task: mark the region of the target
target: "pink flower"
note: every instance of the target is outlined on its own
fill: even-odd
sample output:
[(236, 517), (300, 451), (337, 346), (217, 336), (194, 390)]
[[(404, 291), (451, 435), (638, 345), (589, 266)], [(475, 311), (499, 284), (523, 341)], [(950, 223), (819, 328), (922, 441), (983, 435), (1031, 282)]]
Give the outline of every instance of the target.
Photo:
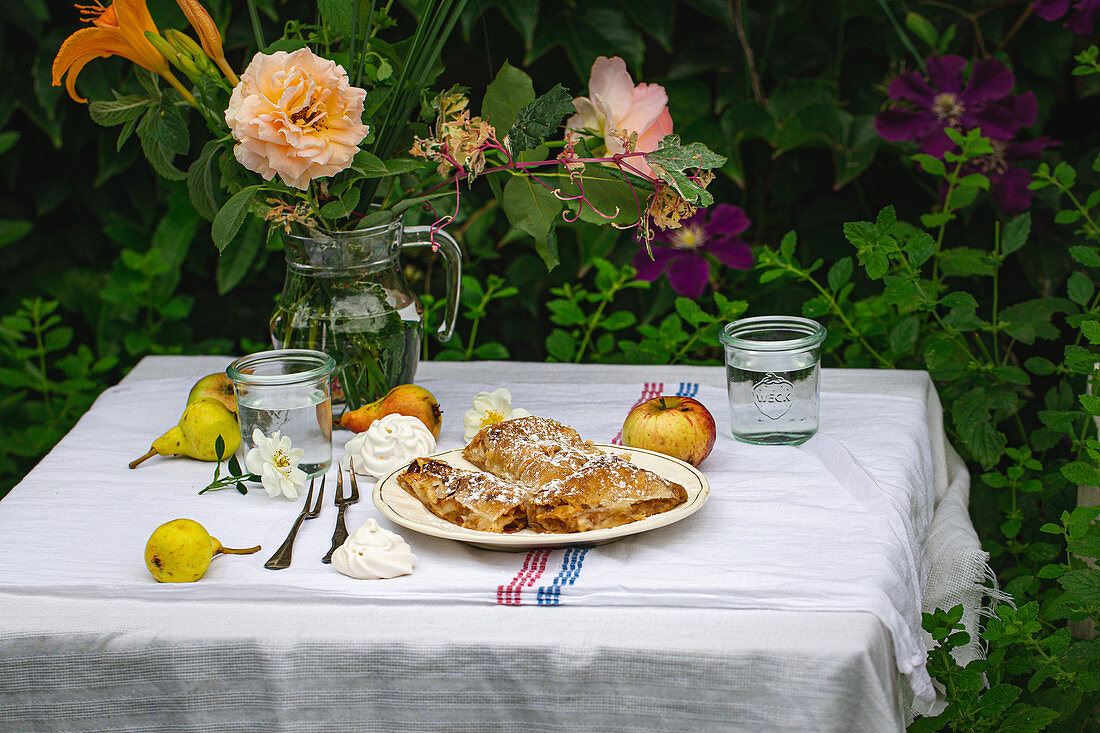
[[(578, 97), (573, 101), (577, 113), (566, 121), (567, 140), (575, 135), (602, 139), (608, 156), (627, 152), (623, 139), (637, 133), (635, 152), (653, 152), (663, 137), (673, 132), (673, 123), (667, 108), (668, 96), (661, 85), (641, 83), (635, 86), (623, 60), (618, 57), (611, 58), (599, 57), (592, 66), (589, 84), (590, 97)], [(624, 162), (649, 176), (653, 175), (649, 166), (641, 157), (627, 158)]]
[(269, 181), (277, 174), (286, 185), (305, 190), (313, 179), (334, 175), (350, 166), (369, 128), (361, 122), (366, 91), (349, 85), (347, 74), (342, 67), (304, 48), (292, 53), (281, 51), (268, 55), (257, 53), (234, 89), (224, 118), (238, 143), (234, 150), (237, 161)]

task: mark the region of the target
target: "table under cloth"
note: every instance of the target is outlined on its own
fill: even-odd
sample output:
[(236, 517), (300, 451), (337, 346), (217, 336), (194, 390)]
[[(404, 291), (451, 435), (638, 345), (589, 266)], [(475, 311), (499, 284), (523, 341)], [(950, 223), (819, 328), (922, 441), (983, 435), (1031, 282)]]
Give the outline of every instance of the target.
[[(124, 466), (175, 418), (194, 378), (225, 367), (227, 358), (147, 358), (121, 385), (107, 391), (64, 441), (0, 504), (0, 730), (85, 729), (430, 729), (897, 730), (903, 725), (909, 688), (929, 696), (919, 610), (965, 603), (968, 622), (976, 622), (985, 559), (968, 518), (966, 471), (944, 438), (938, 399), (926, 373), (824, 370), (821, 432), (801, 447), (747, 447), (729, 437), (722, 368), (574, 366), (514, 363), (422, 364), (417, 381), (436, 393), (445, 414), (439, 449), (462, 445), (462, 416), (477, 391), (508, 385), (515, 405), (569, 423), (596, 442), (612, 442), (629, 407), (649, 393), (694, 395), (712, 410), (721, 432), (713, 453), (700, 467), (713, 485), (703, 510), (676, 524), (598, 547), (498, 554), (389, 525), (366, 497), (347, 512), (350, 530), (370, 516), (403, 535), (421, 559), (415, 574), (387, 581), (353, 581), (318, 562), (329, 543), (335, 513), (329, 496), (322, 517), (302, 526), (292, 568), (274, 574), (261, 564), (282, 539), (299, 506), (254, 488), (244, 497), (232, 491), (197, 496), (212, 474), (212, 464), (156, 457), (134, 472)], [(153, 527), (176, 516), (194, 517), (227, 545), (264, 545), (256, 556), (217, 558), (200, 583), (157, 585), (144, 568), (140, 554)], [(350, 434), (335, 432), (336, 456)]]

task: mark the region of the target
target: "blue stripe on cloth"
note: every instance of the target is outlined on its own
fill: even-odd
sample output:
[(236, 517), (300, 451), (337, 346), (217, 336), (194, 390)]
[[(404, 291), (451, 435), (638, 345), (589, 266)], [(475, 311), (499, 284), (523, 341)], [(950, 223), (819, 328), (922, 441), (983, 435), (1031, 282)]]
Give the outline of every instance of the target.
[(562, 587), (566, 585), (573, 585), (579, 576), (584, 558), (592, 547), (582, 547), (580, 548), (567, 548), (563, 557), (561, 569), (550, 585), (538, 588), (537, 601), (539, 605), (559, 605)]
[(699, 387), (699, 383), (688, 383), (680, 382), (678, 390), (675, 396), (691, 397), (693, 398), (698, 393)]

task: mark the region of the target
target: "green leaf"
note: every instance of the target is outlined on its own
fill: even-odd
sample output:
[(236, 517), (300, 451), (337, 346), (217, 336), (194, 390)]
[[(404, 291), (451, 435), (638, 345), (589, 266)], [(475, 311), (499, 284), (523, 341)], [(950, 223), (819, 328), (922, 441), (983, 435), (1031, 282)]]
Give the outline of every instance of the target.
[(1095, 291), (1095, 287), (1091, 279), (1086, 275), (1079, 271), (1075, 271), (1070, 276), (1067, 282), (1067, 293), (1071, 301), (1083, 306), (1087, 305), (1092, 298)]
[(561, 362), (568, 362), (572, 360), (575, 350), (575, 338), (569, 333), (560, 329), (554, 329), (546, 340), (546, 345), (548, 354), (555, 359)]
[(699, 206), (709, 206), (713, 201), (713, 196), (683, 172), (692, 169), (710, 169), (720, 167), (726, 163), (726, 158), (714, 153), (701, 143), (696, 142), (682, 147), (678, 135), (667, 135), (658, 144), (658, 149), (647, 155), (646, 160), (655, 174), (675, 189), (679, 195), (687, 201)]
[(711, 318), (699, 305), (696, 301), (685, 297), (677, 297), (674, 304), (677, 312), (684, 320), (696, 328), (700, 326)]
[(608, 331), (618, 331), (632, 326), (637, 321), (635, 316), (631, 311), (620, 310), (612, 313), (601, 321), (599, 326)]
[(143, 134), (139, 129), (138, 133), (143, 153), (150, 164), (157, 173), (168, 180), (183, 180), (187, 177), (187, 173), (175, 167), (173, 163), (174, 154), (169, 151), (151, 134)]
[(1090, 320), (1081, 322), (1080, 327), (1082, 333), (1089, 341), (1092, 345), (1100, 345), (1100, 322), (1093, 320)]
[(1076, 172), (1072, 165), (1064, 161), (1057, 165), (1053, 173), (1053, 177), (1067, 189), (1071, 188), (1075, 185), (1076, 179)]
[(1030, 214), (1026, 212), (1010, 220), (1004, 227), (1001, 234), (1001, 251), (1005, 256), (1022, 248), (1026, 243), (1030, 232), (1031, 224)]
[(1069, 248), (1070, 255), (1078, 262), (1089, 267), (1100, 267), (1100, 255), (1095, 247), (1082, 245), (1077, 245)]
[[(549, 190), (526, 175), (518, 175), (510, 178), (505, 187), (502, 205), (508, 218), (512, 225), (533, 237), (537, 242), (546, 243), (551, 234), (552, 228), (563, 207), (562, 202)], [(547, 266), (552, 268), (557, 262), (556, 252), (553, 252), (553, 264), (547, 260)]]
[(839, 291), (841, 287), (849, 281), (853, 273), (854, 266), (851, 257), (843, 257), (835, 262), (828, 272), (827, 279), (830, 290), (834, 292)]
[(930, 234), (922, 230), (911, 227), (911, 231), (905, 235), (904, 249), (913, 268), (919, 268), (930, 259), (935, 249), (935, 241)]
[(580, 190), (572, 181), (561, 182), (560, 186), (563, 196), (570, 198), (567, 205), (577, 213), (582, 221), (600, 226), (611, 224), (628, 225), (637, 221), (640, 214), (635, 196), (643, 200), (648, 191), (634, 178), (634, 192), (618, 169), (599, 167), (590, 167), (584, 174), (584, 196), (586, 201), (579, 200)]
[(222, 251), (216, 266), (215, 279), (219, 295), (225, 295), (239, 284), (247, 273), (263, 245), (264, 237), (264, 225), (259, 219), (253, 219), (242, 229), (241, 236), (233, 238)]
[(324, 25), (341, 38), (349, 38), (352, 34), (353, 21), (357, 4), (356, 0), (318, 0), (317, 7), (320, 12)]
[(868, 249), (858, 253), (857, 257), (864, 268), (868, 277), (872, 279), (880, 279), (885, 275), (889, 268), (889, 259), (887, 255), (881, 251)]
[(373, 154), (365, 150), (360, 150), (353, 159), (352, 168), (367, 178), (372, 178), (383, 177), (391, 174), (382, 160)]
[(513, 156), (524, 150), (536, 147), (542, 143), (544, 139), (557, 131), (565, 117), (575, 112), (571, 95), (561, 84), (557, 84), (548, 92), (525, 105), (518, 111), (514, 123), (508, 131), (505, 142)]
[(965, 185), (960, 185), (950, 190), (945, 205), (945, 206), (953, 210), (964, 208), (968, 206), (974, 202), (981, 190), (979, 186)]
[(1004, 451), (1005, 436), (996, 430), (990, 410), (989, 397), (986, 389), (980, 387), (970, 390), (959, 397), (951, 407), (951, 415), (953, 423), (963, 442), (975, 460), (988, 469), (997, 463)]
[(0, 219), (0, 247), (13, 243), (23, 238), (33, 230), (33, 223), (25, 220), (18, 220)]
[(245, 188), (233, 195), (222, 207), (214, 218), (212, 226), (212, 234), (213, 242), (220, 252), (224, 251), (237, 234), (247, 216), (249, 207), (260, 190), (261, 185), (253, 185)]
[(1037, 339), (1056, 339), (1060, 333), (1052, 322), (1053, 314), (1058, 313), (1073, 313), (1078, 308), (1069, 301), (1061, 298), (1048, 297), (1033, 299), (1019, 303), (1003, 310), (1000, 316), (1001, 326), (1005, 333), (1023, 343), (1030, 345)]
[(924, 154), (918, 154), (911, 157), (921, 168), (925, 173), (941, 177), (946, 176), (946, 169), (943, 161), (930, 155)]
[(994, 272), (995, 268), (987, 252), (967, 247), (959, 247), (942, 251), (940, 258), (940, 263), (944, 274), (948, 276), (958, 276), (963, 277), (977, 275), (991, 276)]
[(1057, 367), (1053, 362), (1048, 359), (1041, 357), (1030, 357), (1024, 363), (1025, 368), (1032, 373), (1038, 375), (1043, 376), (1051, 374), (1055, 372)]
[(793, 230), (787, 232), (783, 237), (780, 243), (779, 251), (782, 261), (792, 263), (794, 262), (794, 255), (797, 244), (797, 233)]
[(215, 218), (219, 209), (217, 176), (218, 174), (217, 157), (222, 148), (218, 141), (208, 141), (204, 147), (198, 159), (194, 161), (188, 170), (187, 177), (188, 194), (193, 205), (200, 215), (211, 221)]
[(892, 205), (882, 208), (876, 218), (875, 227), (880, 237), (885, 237), (891, 233), (897, 221), (896, 211)]
[(903, 355), (908, 353), (915, 347), (919, 332), (919, 320), (917, 316), (913, 315), (902, 320), (891, 330), (889, 338), (890, 347), (893, 352), (898, 355)]
[(354, 210), (359, 201), (361, 193), (361, 189), (357, 187), (352, 187), (347, 190), (347, 192), (338, 199), (330, 202), (321, 207), (320, 212), (323, 217), (334, 219), (338, 219), (346, 217)]
[(158, 142), (163, 149), (169, 154), (181, 154), (186, 153), (189, 147), (189, 136), (186, 124), (181, 114), (175, 105), (163, 98), (160, 104), (149, 109), (142, 118), (137, 128), (139, 136), (150, 137)]
[(574, 326), (583, 324), (587, 321), (587, 317), (581, 309), (575, 302), (565, 299), (555, 299), (546, 303), (547, 307), (550, 312), (550, 320), (557, 325), (566, 326)]
[(1030, 379), (1025, 371), (1019, 367), (1012, 365), (1001, 365), (994, 367), (993, 373), (1000, 381), (1012, 384), (1025, 385), (1030, 384)]
[(474, 355), (477, 359), (484, 360), (507, 360), (509, 357), (509, 351), (501, 344), (497, 342), (490, 342), (478, 346), (474, 351)]
[(494, 79), (487, 87), (482, 106), (482, 116), (498, 131), (509, 130), (517, 120), (520, 110), (535, 99), (533, 83), (527, 74), (505, 62)]
[(0, 155), (11, 149), (18, 142), (21, 137), (21, 132), (13, 130), (11, 130), (0, 133)]
[(138, 119), (144, 112), (159, 101), (155, 98), (136, 95), (124, 95), (112, 100), (93, 100), (89, 102), (88, 111), (93, 122), (102, 126), (117, 126)]
[(932, 49), (936, 49), (939, 39), (939, 35), (934, 26), (927, 18), (915, 12), (911, 11), (906, 14), (905, 21), (905, 26)]
[(1079, 461), (1068, 463), (1062, 466), (1061, 471), (1062, 475), (1070, 482), (1078, 485), (1089, 486), (1100, 486), (1100, 473), (1095, 466), (1085, 462)]
[(1100, 570), (1089, 568), (1072, 570), (1062, 575), (1058, 580), (1059, 584), (1068, 591), (1072, 593), (1084, 603), (1095, 606), (1100, 606)]

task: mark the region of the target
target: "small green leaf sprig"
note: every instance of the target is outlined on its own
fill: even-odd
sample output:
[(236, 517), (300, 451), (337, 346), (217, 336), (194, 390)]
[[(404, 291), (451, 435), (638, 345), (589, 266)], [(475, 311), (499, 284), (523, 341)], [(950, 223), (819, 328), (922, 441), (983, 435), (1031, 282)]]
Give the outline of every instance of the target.
[(228, 475), (221, 477), (221, 465), (225, 450), (225, 442), (220, 434), (215, 440), (215, 451), (217, 458), (212, 482), (197, 493), (201, 495), (209, 491), (215, 491), (234, 487), (242, 496), (248, 492), (244, 482), (248, 481), (260, 483), (262, 477), (257, 474), (244, 472), (241, 467), (235, 455), (230, 456), (228, 463)]

